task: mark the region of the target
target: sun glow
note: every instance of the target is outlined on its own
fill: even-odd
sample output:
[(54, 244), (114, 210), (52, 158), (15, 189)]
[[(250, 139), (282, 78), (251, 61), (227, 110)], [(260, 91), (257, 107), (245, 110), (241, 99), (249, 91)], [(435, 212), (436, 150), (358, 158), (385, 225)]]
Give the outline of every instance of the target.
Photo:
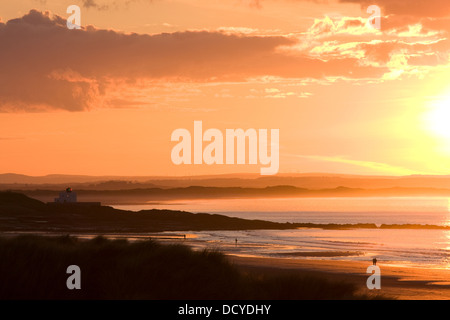
[(450, 94), (446, 95), (444, 98), (431, 102), (431, 109), (426, 115), (425, 119), (427, 128), (435, 135), (439, 138), (445, 139), (450, 144)]

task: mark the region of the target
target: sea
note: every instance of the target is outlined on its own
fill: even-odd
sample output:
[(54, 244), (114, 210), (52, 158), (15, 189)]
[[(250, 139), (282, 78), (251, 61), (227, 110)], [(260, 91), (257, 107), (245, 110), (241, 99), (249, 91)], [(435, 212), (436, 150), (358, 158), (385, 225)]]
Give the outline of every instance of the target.
[[(218, 214), (234, 217), (281, 222), (325, 224), (353, 224), (370, 223), (376, 226), (372, 228), (349, 228), (345, 229), (303, 228), (288, 230), (201, 231), (175, 232), (163, 233), (160, 237), (168, 239), (179, 239), (196, 249), (216, 249), (235, 255), (253, 257), (272, 257), (296, 259), (350, 260), (371, 262), (373, 258), (386, 265), (392, 265), (413, 267), (450, 268), (450, 229), (433, 229), (429, 226), (450, 226), (449, 198), (441, 197), (371, 197), (303, 198), (234, 199), (206, 199), (182, 200), (123, 205), (112, 205), (118, 209), (136, 211), (152, 209), (163, 209), (180, 210), (189, 212)], [(428, 228), (398, 228), (392, 229), (378, 228), (382, 225), (411, 225), (428, 225)]]

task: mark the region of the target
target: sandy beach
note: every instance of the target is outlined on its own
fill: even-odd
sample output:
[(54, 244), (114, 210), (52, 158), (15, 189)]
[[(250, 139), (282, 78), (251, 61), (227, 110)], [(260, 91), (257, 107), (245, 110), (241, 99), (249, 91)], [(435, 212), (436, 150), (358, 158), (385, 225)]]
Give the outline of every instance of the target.
[[(377, 263), (381, 271), (381, 290), (367, 290), (366, 281), (370, 275), (365, 272), (372, 263), (371, 259), (366, 262), (317, 259), (299, 255), (295, 258), (289, 257), (253, 257), (240, 255), (233, 245), (222, 246), (221, 250), (235, 266), (244, 271), (274, 274), (292, 272), (299, 272), (316, 276), (325, 277), (331, 280), (341, 280), (355, 283), (363, 294), (381, 294), (386, 297), (401, 300), (450, 300), (450, 269), (420, 266), (384, 264), (381, 260)], [(192, 247), (203, 248), (205, 243), (196, 239), (195, 234), (187, 234), (188, 240), (182, 243)], [(179, 234), (173, 233), (172, 237), (158, 238), (159, 241), (168, 244), (179, 244)], [(331, 252), (325, 253), (321, 255), (327, 254), (332, 257)], [(342, 253), (337, 255), (342, 256)]]
[(244, 257), (228, 255), (231, 262), (243, 270), (253, 271), (265, 273), (286, 272), (299, 271), (326, 277), (331, 279), (351, 281), (361, 288), (361, 293), (379, 293), (392, 298), (402, 300), (445, 300), (450, 299), (450, 269), (430, 269), (414, 267), (409, 267), (385, 265), (381, 262), (377, 264), (380, 268), (381, 272), (381, 290), (369, 290), (366, 286), (366, 281), (369, 275), (365, 273), (367, 268), (371, 263), (371, 260), (366, 263), (353, 261), (314, 260), (310, 259), (269, 258), (249, 257)]

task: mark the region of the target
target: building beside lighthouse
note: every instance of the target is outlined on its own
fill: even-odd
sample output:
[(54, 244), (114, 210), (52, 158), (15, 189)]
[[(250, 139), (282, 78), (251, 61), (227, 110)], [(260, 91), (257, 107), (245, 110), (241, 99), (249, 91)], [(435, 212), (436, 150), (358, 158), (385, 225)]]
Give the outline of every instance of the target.
[(59, 193), (59, 197), (54, 199), (54, 202), (57, 203), (76, 203), (77, 201), (77, 196), (76, 192), (72, 191), (72, 188), (68, 187), (63, 191)]
[(66, 190), (60, 192), (58, 198), (54, 198), (54, 202), (51, 202), (47, 204), (60, 205), (66, 205), (87, 206), (101, 206), (101, 202), (78, 202), (77, 197), (77, 193), (72, 190), (73, 189), (69, 187), (65, 189)]

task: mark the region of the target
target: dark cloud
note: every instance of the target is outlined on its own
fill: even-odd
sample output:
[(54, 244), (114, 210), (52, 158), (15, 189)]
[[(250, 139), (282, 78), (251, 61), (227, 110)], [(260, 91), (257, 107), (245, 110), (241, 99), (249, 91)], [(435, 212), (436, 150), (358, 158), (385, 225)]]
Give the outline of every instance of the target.
[(21, 110), (30, 111), (43, 108), (61, 109), (73, 111), (87, 110), (97, 105), (98, 100), (108, 89), (108, 85), (116, 79), (125, 80), (131, 83), (139, 79), (152, 79), (168, 81), (188, 80), (205, 82), (214, 81), (243, 80), (247, 78), (268, 75), (284, 77), (295, 77), (322, 78), (326, 76), (365, 77), (379, 77), (386, 69), (362, 66), (357, 59), (340, 59), (324, 61), (303, 56), (296, 56), (277, 50), (280, 46), (288, 46), (296, 44), (295, 40), (281, 36), (271, 37), (233, 35), (216, 32), (188, 32), (166, 33), (154, 35), (125, 34), (109, 30), (100, 30), (90, 26), (80, 30), (67, 30), (65, 18), (32, 10), (25, 16), (0, 24), (0, 71), (0, 111)]
[(100, 5), (94, 0), (81, 0), (83, 8), (94, 8), (99, 9), (101, 10), (106, 9), (109, 7), (106, 5)]

